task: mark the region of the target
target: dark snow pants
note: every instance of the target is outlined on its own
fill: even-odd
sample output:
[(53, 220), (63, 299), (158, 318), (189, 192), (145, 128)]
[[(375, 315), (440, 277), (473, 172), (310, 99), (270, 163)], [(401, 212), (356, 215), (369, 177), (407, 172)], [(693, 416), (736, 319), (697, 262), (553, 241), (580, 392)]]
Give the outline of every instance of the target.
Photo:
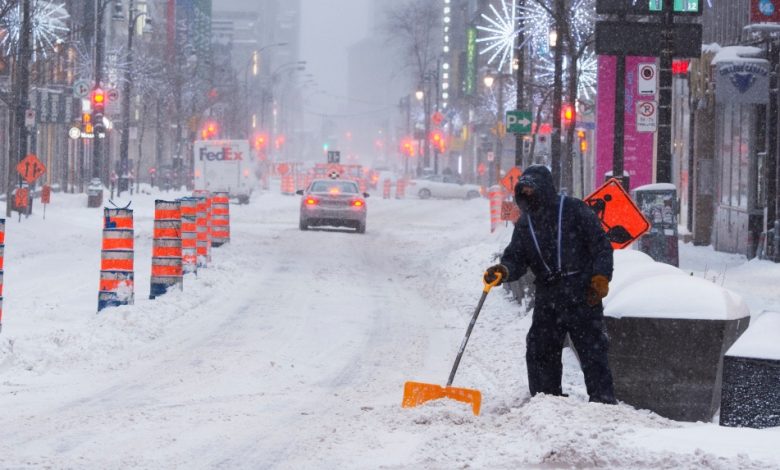
[(601, 303), (592, 307), (584, 303), (564, 307), (548, 302), (537, 303), (534, 310), (532, 325), (527, 336), (527, 351), (526, 356), (530, 391), (532, 396), (541, 393), (553, 395), (562, 395), (562, 351), (567, 331), (580, 358), (588, 393), (592, 401), (609, 403), (614, 400), (613, 380), (607, 357), (609, 342), (604, 330), (603, 307)]

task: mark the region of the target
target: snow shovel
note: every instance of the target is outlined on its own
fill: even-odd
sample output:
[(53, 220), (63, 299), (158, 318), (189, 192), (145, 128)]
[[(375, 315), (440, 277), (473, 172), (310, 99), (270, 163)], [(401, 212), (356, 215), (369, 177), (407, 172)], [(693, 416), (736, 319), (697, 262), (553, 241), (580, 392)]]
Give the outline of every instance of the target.
[(455, 375), (471, 333), (487, 296), (491, 288), (497, 286), (501, 279), (501, 274), (496, 272), (496, 278), (492, 283), (488, 283), (483, 275), (484, 288), (481, 298), (471, 320), (458, 352), (446, 386), (413, 382), (405, 382), (402, 407), (408, 408), (417, 406), (429, 401), (444, 398), (448, 398), (470, 404), (475, 415), (479, 415), (481, 404), (481, 392), (477, 390), (452, 387)]

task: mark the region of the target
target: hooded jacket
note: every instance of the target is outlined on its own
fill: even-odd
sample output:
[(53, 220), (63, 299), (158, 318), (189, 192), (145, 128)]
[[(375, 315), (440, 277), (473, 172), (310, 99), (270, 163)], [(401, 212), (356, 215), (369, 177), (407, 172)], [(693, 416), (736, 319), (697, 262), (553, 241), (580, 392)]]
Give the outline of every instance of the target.
[[(523, 187), (534, 189), (536, 200), (528, 213), (522, 213), (516, 224), (510, 244), (506, 247), (500, 262), (509, 270), (508, 282), (516, 281), (530, 269), (536, 277), (536, 300), (572, 304), (586, 301), (592, 277), (601, 274), (611, 281), (613, 269), (613, 249), (597, 215), (587, 204), (577, 198), (563, 197), (560, 263), (560, 280), (547, 281), (549, 271), (558, 271), (558, 225), (561, 196), (557, 194), (551, 172), (543, 165), (532, 165), (526, 169), (515, 187), (516, 202), (524, 200)], [(538, 244), (538, 250), (531, 232), (532, 228)]]

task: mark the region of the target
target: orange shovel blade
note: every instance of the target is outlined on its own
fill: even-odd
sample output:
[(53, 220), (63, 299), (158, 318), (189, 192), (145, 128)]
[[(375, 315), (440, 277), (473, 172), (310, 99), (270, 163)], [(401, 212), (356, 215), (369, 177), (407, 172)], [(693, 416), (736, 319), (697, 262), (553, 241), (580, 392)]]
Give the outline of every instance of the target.
[(429, 401), (444, 398), (448, 398), (470, 404), (475, 415), (479, 415), (481, 404), (481, 391), (469, 389), (450, 387), (443, 387), (438, 385), (413, 382), (405, 382), (404, 395), (402, 405), (405, 408), (415, 407)]

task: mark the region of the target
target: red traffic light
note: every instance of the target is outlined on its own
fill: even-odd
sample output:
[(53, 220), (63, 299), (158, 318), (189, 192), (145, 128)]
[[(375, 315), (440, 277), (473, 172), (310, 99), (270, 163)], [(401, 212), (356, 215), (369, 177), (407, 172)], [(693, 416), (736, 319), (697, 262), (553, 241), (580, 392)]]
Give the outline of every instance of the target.
[(260, 150), (264, 149), (267, 145), (268, 141), (268, 139), (265, 134), (260, 134), (256, 136), (254, 144), (256, 150)]
[(208, 122), (210, 123), (206, 123), (204, 128), (201, 133), (202, 138), (205, 140), (216, 137), (217, 131), (217, 125), (212, 122)]
[(564, 120), (568, 123), (572, 121), (574, 117), (574, 111), (572, 107), (570, 106), (565, 106), (563, 109), (563, 116)]
[(92, 101), (92, 107), (94, 112), (102, 114), (104, 112), (106, 99), (105, 93), (103, 89), (99, 88), (95, 88), (92, 92), (91, 103)]

